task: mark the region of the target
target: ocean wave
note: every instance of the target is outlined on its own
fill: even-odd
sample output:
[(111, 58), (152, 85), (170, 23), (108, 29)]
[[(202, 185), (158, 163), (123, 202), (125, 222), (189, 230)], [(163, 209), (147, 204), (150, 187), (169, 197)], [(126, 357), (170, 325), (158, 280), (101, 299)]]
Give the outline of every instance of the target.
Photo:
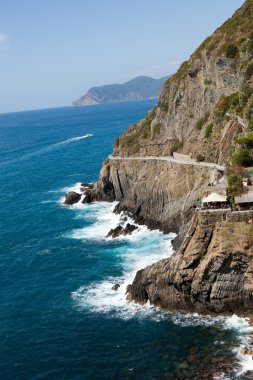
[[(223, 317), (203, 316), (196, 313), (192, 314), (185, 314), (161, 311), (156, 307), (150, 304), (142, 305), (128, 302), (126, 298), (126, 286), (132, 283), (137, 271), (162, 259), (170, 257), (173, 251), (171, 242), (175, 235), (164, 235), (158, 231), (150, 231), (146, 226), (139, 226), (139, 230), (132, 235), (121, 238), (126, 240), (126, 245), (113, 248), (115, 254), (120, 256), (122, 267), (122, 275), (117, 277), (110, 277), (98, 283), (93, 283), (88, 286), (80, 286), (76, 291), (72, 292), (71, 296), (76, 306), (82, 310), (88, 310), (92, 312), (102, 314), (109, 318), (118, 318), (126, 320), (134, 318), (147, 318), (158, 323), (165, 320), (169, 320), (173, 323), (182, 327), (197, 326), (217, 326), (219, 329), (235, 331), (239, 341), (239, 347), (232, 349), (237, 360), (236, 366), (235, 377), (240, 376), (246, 372), (253, 370), (253, 362), (252, 355), (243, 355), (242, 348), (249, 348), (253, 332), (253, 328), (247, 319), (238, 317), (235, 315), (231, 317)], [(84, 240), (100, 240), (105, 244), (109, 242), (105, 237), (110, 228), (115, 228), (120, 221), (121, 215), (112, 213), (116, 203), (97, 203), (89, 205), (77, 205), (75, 209), (81, 211), (77, 217), (87, 218), (91, 224), (87, 227), (80, 229), (71, 231), (68, 237)], [(113, 285), (117, 284), (121, 285), (117, 291), (112, 290)], [(227, 380), (226, 374), (223, 374), (218, 380)], [(223, 344), (225, 343), (217, 340), (217, 344)]]
[[(108, 314), (125, 319), (132, 318), (133, 314), (139, 313), (143, 313), (145, 309), (149, 309), (151, 313), (156, 312), (156, 308), (147, 304), (145, 308), (133, 303), (128, 303), (125, 292), (127, 285), (133, 282), (136, 271), (164, 258), (168, 258), (173, 253), (171, 242), (175, 235), (174, 234), (166, 235), (157, 230), (152, 232), (145, 226), (138, 226), (138, 228), (133, 234), (120, 237), (114, 240), (114, 242), (126, 241), (126, 244), (116, 244), (112, 249), (115, 255), (119, 256), (121, 260), (122, 275), (118, 277), (110, 277), (99, 283), (94, 283), (87, 287), (81, 287), (72, 293), (72, 297), (79, 307), (88, 309), (98, 313)], [(111, 228), (115, 228), (119, 223), (126, 224), (127, 222), (134, 223), (131, 218), (123, 219), (124, 214), (115, 214), (113, 211), (118, 202), (110, 203), (103, 202), (89, 205), (76, 205), (75, 210), (79, 210), (80, 214), (77, 213), (77, 217), (86, 218), (91, 222), (89, 226), (71, 231), (66, 237), (70, 238), (93, 241), (99, 241), (105, 244), (111, 244), (112, 238), (105, 238)], [(117, 292), (111, 289), (117, 283), (121, 285)]]

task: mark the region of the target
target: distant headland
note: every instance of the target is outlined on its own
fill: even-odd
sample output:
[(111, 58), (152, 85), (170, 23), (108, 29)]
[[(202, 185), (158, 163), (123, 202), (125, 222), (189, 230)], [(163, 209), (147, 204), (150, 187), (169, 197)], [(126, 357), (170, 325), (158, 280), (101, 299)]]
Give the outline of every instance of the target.
[(87, 93), (71, 104), (74, 106), (80, 106), (101, 104), (112, 103), (117, 103), (138, 100), (143, 100), (153, 98), (158, 98), (161, 90), (169, 76), (158, 79), (155, 79), (150, 77), (144, 76), (139, 76), (129, 81), (122, 84), (114, 84), (106, 85), (99, 87), (93, 87), (87, 91)]

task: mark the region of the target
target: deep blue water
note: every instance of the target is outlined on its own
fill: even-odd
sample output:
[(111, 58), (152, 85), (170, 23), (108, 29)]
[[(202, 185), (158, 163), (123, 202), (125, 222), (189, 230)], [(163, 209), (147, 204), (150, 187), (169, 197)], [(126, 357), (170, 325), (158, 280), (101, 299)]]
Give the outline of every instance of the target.
[[(0, 214), (0, 297), (0, 379), (95, 379), (202, 379), (204, 374), (218, 370), (224, 361), (237, 360), (233, 351), (240, 343), (240, 336), (233, 324), (241, 324), (236, 320), (228, 323), (223, 320), (163, 313), (153, 308), (127, 304), (124, 294), (124, 286), (132, 280), (136, 270), (171, 253), (170, 241), (172, 237), (163, 235), (157, 231), (149, 232), (144, 226), (133, 237), (111, 242), (104, 238), (111, 227), (116, 225), (119, 218), (112, 213), (114, 205), (98, 204), (68, 208), (61, 205), (61, 198), (67, 190), (82, 181), (91, 182), (96, 180), (103, 160), (111, 153), (114, 139), (125, 130), (127, 126), (143, 117), (155, 103), (154, 99), (148, 101), (80, 108), (65, 108), (0, 115), (0, 187), (1, 191)], [(113, 292), (110, 287), (118, 281), (121, 285), (119, 292)], [(73, 139), (88, 134), (93, 136), (81, 139)]]

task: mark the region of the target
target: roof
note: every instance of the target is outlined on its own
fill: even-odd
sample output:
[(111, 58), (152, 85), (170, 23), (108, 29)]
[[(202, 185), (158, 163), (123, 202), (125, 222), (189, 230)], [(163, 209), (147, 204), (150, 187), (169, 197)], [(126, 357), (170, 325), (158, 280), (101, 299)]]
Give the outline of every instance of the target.
[(202, 203), (212, 203), (223, 202), (227, 202), (227, 197), (219, 194), (217, 193), (211, 193), (210, 195), (204, 198), (203, 197)]
[(235, 203), (239, 204), (244, 203), (253, 203), (253, 191), (248, 191), (250, 192), (240, 195), (242, 196), (235, 197)]

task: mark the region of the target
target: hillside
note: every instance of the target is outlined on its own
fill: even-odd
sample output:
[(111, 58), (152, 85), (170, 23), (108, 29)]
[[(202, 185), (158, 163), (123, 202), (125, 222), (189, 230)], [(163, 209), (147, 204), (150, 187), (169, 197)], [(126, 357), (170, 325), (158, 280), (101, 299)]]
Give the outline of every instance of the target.
[(94, 87), (88, 90), (88, 92), (79, 99), (73, 102), (73, 106), (80, 106), (110, 103), (124, 102), (136, 100), (142, 100), (151, 98), (155, 98), (159, 96), (161, 89), (168, 77), (164, 77), (159, 79), (155, 79), (150, 77), (143, 76), (139, 76), (125, 83), (121, 84), (116, 84), (106, 85), (99, 87)]
[(161, 92), (158, 104), (146, 117), (138, 123), (128, 128), (126, 132), (118, 138), (115, 144), (114, 154), (122, 156), (137, 155), (158, 155), (162, 156), (169, 155), (176, 151), (187, 154), (192, 154), (195, 158), (199, 153), (206, 159), (214, 162), (225, 163), (229, 157), (231, 147), (236, 136), (240, 132), (235, 115), (240, 115), (246, 124), (252, 123), (253, 93), (253, 4), (252, 0), (247, 0), (241, 8), (210, 37), (209, 36), (192, 55), (189, 60), (183, 63), (178, 72), (168, 79)]

